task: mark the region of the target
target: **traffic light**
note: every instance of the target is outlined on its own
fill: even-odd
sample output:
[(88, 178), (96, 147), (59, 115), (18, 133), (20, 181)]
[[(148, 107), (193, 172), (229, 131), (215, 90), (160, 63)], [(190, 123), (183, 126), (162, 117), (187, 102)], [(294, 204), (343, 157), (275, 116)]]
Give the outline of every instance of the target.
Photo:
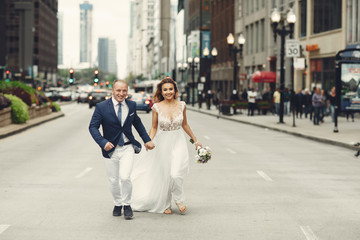
[(74, 82), (74, 76), (73, 76), (74, 74), (74, 70), (72, 69), (69, 70), (70, 75), (69, 79), (69, 83), (71, 86)]
[(60, 79), (57, 83), (57, 87), (61, 87), (61, 82)]
[(10, 71), (8, 70), (6, 70), (5, 74), (6, 72), (6, 79), (5, 77), (6, 82), (9, 82), (10, 81), (10, 77), (9, 74), (10, 76)]
[(109, 81), (107, 81), (105, 83), (107, 88), (108, 86), (109, 88)]
[(99, 72), (100, 71), (96, 70), (94, 72), (94, 83), (98, 83), (99, 82), (99, 78), (98, 77)]

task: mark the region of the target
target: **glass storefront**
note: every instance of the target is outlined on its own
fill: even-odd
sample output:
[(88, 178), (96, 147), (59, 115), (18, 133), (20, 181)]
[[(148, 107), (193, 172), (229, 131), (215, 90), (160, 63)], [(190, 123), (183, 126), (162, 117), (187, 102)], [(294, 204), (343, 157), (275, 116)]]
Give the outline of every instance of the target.
[(335, 86), (335, 57), (331, 57), (329, 58), (312, 59), (310, 60), (311, 80), (311, 87), (315, 86), (325, 90), (328, 91), (334, 86)]

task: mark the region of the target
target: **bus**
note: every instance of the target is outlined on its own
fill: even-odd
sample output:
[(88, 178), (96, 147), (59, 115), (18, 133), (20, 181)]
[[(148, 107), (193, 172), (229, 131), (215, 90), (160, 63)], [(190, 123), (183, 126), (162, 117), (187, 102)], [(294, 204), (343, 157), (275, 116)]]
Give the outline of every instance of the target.
[(144, 92), (150, 94), (154, 94), (156, 90), (157, 85), (160, 83), (160, 80), (147, 80), (143, 81), (133, 85), (135, 93), (136, 92)]

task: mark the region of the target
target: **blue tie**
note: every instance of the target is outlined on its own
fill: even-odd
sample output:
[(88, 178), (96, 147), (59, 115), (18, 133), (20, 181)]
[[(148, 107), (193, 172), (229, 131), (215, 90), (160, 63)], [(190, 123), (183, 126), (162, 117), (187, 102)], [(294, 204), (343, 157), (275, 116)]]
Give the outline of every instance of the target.
[[(122, 123), (121, 119), (122, 121), (122, 119), (121, 115), (122, 117), (121, 111), (122, 113), (121, 108), (121, 103), (119, 103), (118, 114), (118, 118), (120, 123), (120, 127)], [(120, 137), (118, 144), (118, 145), (123, 146), (124, 144), (123, 134), (121, 132)]]

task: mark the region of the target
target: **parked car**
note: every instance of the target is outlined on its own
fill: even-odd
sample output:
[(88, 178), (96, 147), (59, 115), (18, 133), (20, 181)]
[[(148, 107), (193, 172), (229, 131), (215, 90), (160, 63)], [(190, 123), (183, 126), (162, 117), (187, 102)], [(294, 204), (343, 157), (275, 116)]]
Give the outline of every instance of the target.
[(64, 91), (59, 92), (60, 97), (60, 101), (71, 101), (74, 99), (73, 95), (74, 97), (74, 93), (72, 91), (68, 90), (64, 90)]
[(61, 96), (60, 96), (58, 91), (50, 90), (52, 91), (47, 91), (45, 92), (45, 96), (47, 97), (52, 101), (56, 101), (60, 100)]
[(88, 98), (89, 94), (86, 92), (80, 92), (78, 93), (77, 102), (79, 103), (83, 103), (88, 102)]
[(146, 111), (148, 114), (151, 110), (151, 106), (152, 100), (151, 102), (150, 96), (145, 93), (141, 92), (137, 92), (139, 93), (135, 93), (130, 96), (129, 99), (135, 102), (136, 102), (136, 110), (139, 110)]
[(108, 99), (111, 97), (111, 91), (99, 89), (97, 90), (95, 90), (89, 93), (88, 98), (89, 104), (89, 108), (91, 108), (97, 104), (98, 103)]

